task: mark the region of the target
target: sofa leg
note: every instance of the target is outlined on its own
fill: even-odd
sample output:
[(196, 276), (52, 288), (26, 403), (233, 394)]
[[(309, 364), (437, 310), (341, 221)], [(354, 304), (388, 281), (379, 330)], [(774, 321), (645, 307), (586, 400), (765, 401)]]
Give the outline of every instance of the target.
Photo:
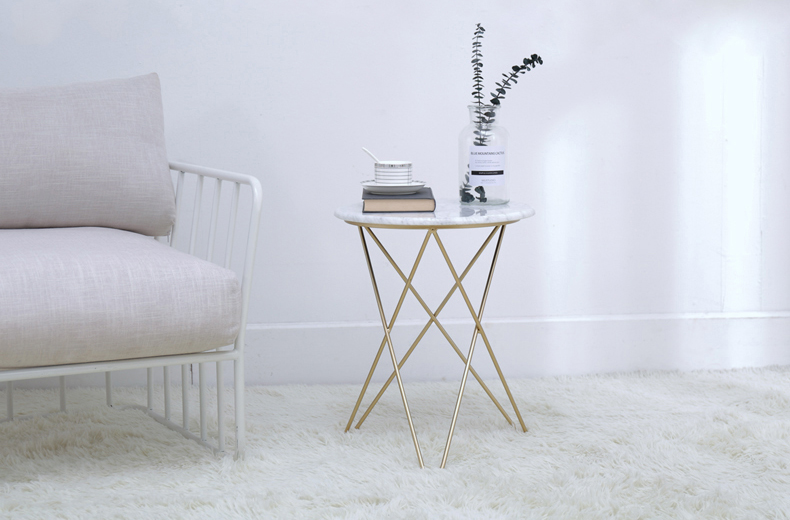
[(216, 378), (217, 404), (218, 430), (218, 448), (220, 453), (225, 453), (225, 435), (224, 412), (225, 402), (224, 375), (222, 371), (222, 362), (216, 362), (216, 369), (217, 373)]
[(108, 407), (113, 407), (112, 389), (111, 376), (112, 372), (105, 372), (105, 383), (106, 403)]
[(245, 406), (244, 399), (244, 367), (243, 358), (234, 360), (235, 405), (236, 441), (236, 459), (244, 459), (245, 441), (246, 443), (245, 434), (246, 429), (245, 422), (245, 415), (244, 410)]
[(65, 376), (59, 376), (60, 396), (60, 411), (65, 413), (66, 409), (66, 393), (65, 380)]
[(153, 368), (147, 368), (147, 406), (149, 411), (153, 411), (154, 407), (154, 389), (153, 372)]
[(207, 388), (205, 363), (198, 363), (199, 379), (199, 413), (200, 435), (201, 440), (205, 442), (208, 438), (207, 431), (207, 412), (206, 408), (207, 402)]
[(189, 375), (191, 366), (192, 365), (186, 364), (181, 366), (182, 402), (182, 426), (185, 430), (189, 431), (189, 387), (191, 383)]
[(164, 398), (165, 420), (170, 421), (171, 419), (171, 393), (170, 370), (170, 366), (164, 366), (163, 369)]
[(13, 405), (13, 382), (9, 381), (6, 384), (6, 392), (7, 414), (7, 420), (12, 421), (14, 416)]

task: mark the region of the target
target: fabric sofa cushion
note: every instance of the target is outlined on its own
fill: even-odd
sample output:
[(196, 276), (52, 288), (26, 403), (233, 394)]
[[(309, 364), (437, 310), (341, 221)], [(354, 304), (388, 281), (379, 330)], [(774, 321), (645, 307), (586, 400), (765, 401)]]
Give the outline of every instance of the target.
[(174, 249), (143, 235), (113, 228), (69, 228), (0, 230), (0, 369), (102, 361), (199, 352), (232, 344), (238, 334), (241, 315), (241, 298), (239, 282), (234, 272)]
[(165, 148), (163, 114), (158, 75), (150, 74), (138, 77), (64, 86), (24, 89), (0, 89), (0, 228), (26, 228), (96, 226), (119, 228), (153, 236), (168, 234), (175, 217), (174, 191)]

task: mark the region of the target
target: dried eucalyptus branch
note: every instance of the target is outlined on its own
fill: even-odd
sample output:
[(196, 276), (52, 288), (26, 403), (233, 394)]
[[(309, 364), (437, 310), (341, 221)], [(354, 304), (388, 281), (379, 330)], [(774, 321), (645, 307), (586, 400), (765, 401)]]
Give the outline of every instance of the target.
[(537, 64), (544, 64), (542, 59), (538, 54), (533, 54), (528, 58), (524, 58), (522, 64), (512, 66), (512, 71), (508, 74), (503, 73), (502, 75), (505, 79), (501, 82), (496, 82), (496, 93), (492, 92), (490, 102), (493, 105), (500, 105), (500, 100), (504, 99), (507, 90), (512, 88), (511, 83), (516, 84), (517, 82), (517, 77), (535, 68)]
[[(507, 93), (517, 81), (517, 77), (535, 68), (538, 64), (543, 65), (543, 60), (539, 55), (533, 54), (528, 58), (524, 58), (521, 64), (512, 66), (510, 73), (502, 73), (503, 79), (496, 83), (495, 92), (490, 92), (491, 98), (488, 105), (484, 104), (482, 40), (486, 29), (477, 22), (472, 42), (473, 90), (472, 95), (476, 116), (474, 145), (479, 146), (486, 146), (489, 139), (488, 131), (495, 120), (496, 112), (489, 107), (499, 106)], [(477, 198), (472, 192), (472, 188), (469, 184), (469, 174), (467, 171), (464, 184), (460, 190), (462, 202), (471, 202), (476, 199), (483, 203), (487, 200), (484, 187), (478, 186), (474, 190), (478, 194)]]
[(483, 57), (481, 49), (482, 45), (482, 40), (485, 30), (479, 22), (474, 33), (472, 48), (473, 82), (473, 91), (472, 95), (475, 100), (479, 108), (482, 108), (484, 96), (483, 91), (483, 77), (482, 73), (483, 63), (482, 61)]
[[(495, 112), (491, 110), (486, 110), (486, 106), (483, 102), (484, 97), (483, 90), (483, 76), (482, 72), (483, 66), (482, 41), (485, 31), (484, 27), (478, 22), (474, 33), (472, 45), (473, 89), (472, 93), (477, 115), (475, 137), (475, 144), (479, 146), (485, 146), (488, 140), (486, 129), (495, 122)], [(491, 92), (490, 105), (499, 106), (507, 91), (512, 88), (512, 84), (516, 84), (518, 76), (530, 71), (539, 64), (544, 64), (542, 59), (538, 54), (533, 54), (528, 58), (524, 58), (521, 64), (512, 66), (509, 74), (503, 73), (503, 79), (496, 83), (496, 92)]]

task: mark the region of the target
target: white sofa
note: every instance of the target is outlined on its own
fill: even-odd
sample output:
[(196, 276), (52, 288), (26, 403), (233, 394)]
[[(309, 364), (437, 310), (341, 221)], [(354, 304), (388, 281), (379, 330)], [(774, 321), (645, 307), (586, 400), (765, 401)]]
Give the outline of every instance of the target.
[[(5, 382), (8, 421), (15, 418), (12, 381), (60, 376), (61, 410), (65, 411), (65, 376), (99, 372), (106, 373), (107, 403), (113, 405), (111, 373), (118, 370), (147, 368), (149, 403), (139, 407), (164, 424), (219, 452), (225, 451), (224, 392), (217, 392), (217, 411), (208, 411), (206, 363), (216, 363), (218, 388), (225, 386), (221, 362), (230, 361), (234, 366), (236, 456), (244, 451), (244, 335), (261, 206), (261, 184), (251, 176), (171, 162), (167, 159), (159, 78), (154, 74), (132, 78), (34, 89), (0, 89), (0, 360), (0, 382)], [(199, 418), (190, 418), (191, 364), (199, 366), (200, 402)], [(181, 365), (182, 398), (179, 411), (171, 403), (170, 366)], [(154, 367), (163, 367), (164, 411), (154, 411)], [(217, 431), (208, 432), (209, 413), (218, 414)], [(193, 211), (182, 207), (190, 197)], [(248, 218), (237, 219), (241, 207)], [(225, 265), (212, 262), (220, 255)], [(171, 247), (181, 245), (187, 252)]]

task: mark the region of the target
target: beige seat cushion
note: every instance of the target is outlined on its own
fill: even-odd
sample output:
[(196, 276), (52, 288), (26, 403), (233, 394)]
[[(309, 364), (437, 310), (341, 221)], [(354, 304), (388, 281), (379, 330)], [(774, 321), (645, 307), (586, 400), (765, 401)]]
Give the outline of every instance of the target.
[(163, 115), (159, 81), (155, 73), (144, 76), (54, 87), (23, 89), (0, 89), (0, 228), (28, 228), (98, 226), (124, 229), (153, 236), (166, 236), (175, 219), (174, 191), (165, 148)]
[(143, 235), (114, 229), (89, 228), (26, 229), (0, 229), (0, 368), (28, 367), (124, 359), (199, 352), (232, 344), (238, 334), (241, 310), (240, 285), (234, 272), (178, 251)]

